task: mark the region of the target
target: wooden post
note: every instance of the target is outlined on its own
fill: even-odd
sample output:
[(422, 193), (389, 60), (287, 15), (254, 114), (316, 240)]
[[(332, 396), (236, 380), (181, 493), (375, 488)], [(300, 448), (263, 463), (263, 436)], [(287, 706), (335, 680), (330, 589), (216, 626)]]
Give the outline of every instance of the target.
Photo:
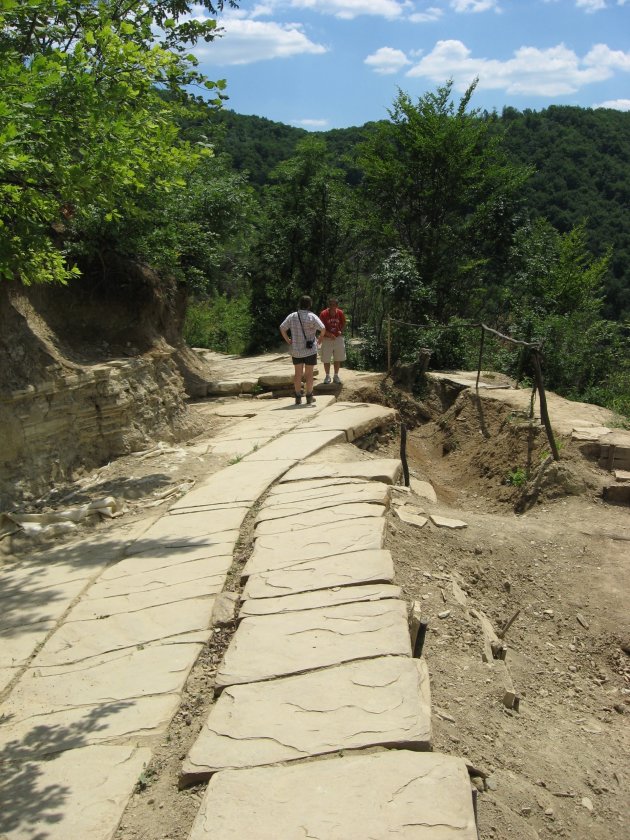
[(400, 454), (403, 470), (404, 482), (406, 487), (410, 486), (409, 472), (406, 452), (407, 432), (405, 423), (401, 423), (400, 432), (401, 430)]
[(387, 374), (391, 373), (391, 317), (392, 316), (388, 315), (387, 324)]
[(476, 382), (476, 391), (478, 392), (479, 387), (479, 383), (481, 371), (483, 352), (484, 348), (485, 334), (485, 330), (482, 324), (480, 331), (481, 331), (480, 338), (480, 344), (478, 364), (478, 368)]
[(538, 349), (532, 348), (532, 359), (536, 383), (539, 395), (541, 418), (545, 428), (550, 447), (554, 460), (559, 460), (559, 453), (553, 433), (549, 417), (541, 369), (539, 353)]

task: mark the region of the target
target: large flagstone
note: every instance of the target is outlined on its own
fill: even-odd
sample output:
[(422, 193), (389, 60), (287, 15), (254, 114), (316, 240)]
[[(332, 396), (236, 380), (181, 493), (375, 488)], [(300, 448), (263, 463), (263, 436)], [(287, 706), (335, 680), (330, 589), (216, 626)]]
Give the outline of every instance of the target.
[(373, 602), (363, 602), (310, 610), (304, 612), (244, 619), (239, 625), (217, 673), (216, 686), (220, 689), (230, 685), (254, 682), (307, 671), (353, 660), (390, 655), (410, 656), (411, 652), (406, 605), (397, 599)]
[(306, 458), (327, 446), (344, 439), (344, 433), (336, 430), (330, 431), (326, 430), (310, 429), (310, 422), (307, 429), (301, 425), (297, 431), (293, 431), (274, 440), (258, 450), (247, 455), (241, 463), (245, 463), (282, 461), (289, 459), (296, 461)]
[(381, 549), (354, 551), (327, 557), (298, 562), (277, 570), (268, 570), (250, 575), (243, 591), (243, 599), (260, 599), (291, 595), (325, 588), (342, 587), (372, 583), (390, 583), (394, 577), (394, 568), (391, 552)]
[(445, 755), (404, 750), (390, 750), (377, 753), (354, 755), (286, 766), (223, 771), (212, 777), (188, 840), (242, 840), (249, 837), (258, 840), (303, 840), (310, 837), (325, 840), (473, 840), (478, 840), (469, 778), (464, 760)]
[[(205, 535), (195, 536), (179, 536), (176, 532), (160, 537), (152, 536), (146, 539), (138, 540), (129, 545), (126, 551), (126, 555), (156, 553), (163, 551), (177, 552), (182, 551), (193, 551), (198, 548), (205, 548), (208, 556), (212, 555), (212, 549), (224, 554), (226, 543), (232, 552), (240, 532), (238, 528)], [(161, 530), (166, 530), (166, 526), (161, 526)]]
[(123, 591), (131, 591), (144, 588), (148, 575), (156, 574), (164, 584), (181, 578), (185, 579), (187, 565), (193, 566), (200, 561), (206, 561), (208, 573), (215, 574), (222, 568), (226, 559), (232, 557), (233, 549), (237, 537), (235, 532), (231, 532), (228, 542), (197, 546), (176, 546), (136, 553), (124, 558), (110, 567), (99, 577), (98, 584), (107, 582), (120, 581), (121, 588), (127, 586), (122, 578), (130, 578), (129, 588)]
[(239, 506), (237, 507), (226, 507), (216, 510), (185, 513), (172, 513), (164, 515), (143, 535), (143, 541), (159, 541), (167, 538), (172, 543), (178, 540), (210, 535), (212, 536), (218, 533), (240, 529), (241, 525), (249, 510), (248, 506)]
[(380, 481), (389, 484), (396, 484), (402, 472), (402, 465), (399, 459), (371, 459), (341, 463), (310, 463), (297, 465), (288, 471), (281, 479), (282, 483), (288, 482), (328, 478), (357, 478)]
[(325, 498), (328, 494), (341, 493), (346, 489), (350, 489), (354, 486), (364, 486), (369, 483), (366, 479), (358, 477), (345, 477), (341, 478), (329, 477), (320, 477), (304, 480), (278, 483), (270, 488), (265, 503), (283, 503), (282, 496), (287, 499), (296, 498), (316, 498), (321, 497)]
[(280, 597), (248, 599), (243, 603), (239, 612), (239, 620), (250, 616), (280, 614), (361, 601), (371, 601), (403, 597), (400, 587), (389, 584), (383, 583), (358, 586), (337, 586), (332, 589), (321, 589)]
[(115, 651), (121, 651), (136, 646), (200, 631), (209, 634), (209, 625), (214, 597), (203, 597), (186, 601), (185, 607), (176, 603), (147, 608), (141, 611), (110, 616), (102, 619), (79, 621), (69, 620), (57, 629), (34, 659), (32, 667), (49, 667), (80, 662)]
[(182, 512), (195, 509), (211, 508), (216, 505), (251, 503), (255, 501), (266, 491), (269, 486), (279, 478), (299, 460), (299, 456), (294, 458), (288, 456), (271, 461), (243, 460), (222, 470), (197, 486), (171, 506), (170, 512)]
[(278, 535), (259, 536), (255, 541), (254, 549), (242, 572), (242, 577), (274, 569), (280, 569), (313, 559), (340, 555), (349, 552), (382, 548), (385, 537), (386, 521), (384, 517), (377, 518), (357, 519), (350, 522), (333, 524), (324, 528), (319, 527)]
[(84, 748), (61, 753), (48, 760), (25, 760), (7, 764), (3, 770), (3, 805), (0, 809), (0, 835), (12, 840), (111, 840), (117, 829), (122, 813), (143, 769), (152, 757), (150, 749), (131, 746), (89, 746)]
[(431, 715), (428, 671), (424, 661), (401, 657), (380, 657), (346, 664), (303, 675), (270, 681), (260, 684), (235, 686), (225, 689), (212, 709), (208, 719), (184, 762), (182, 776), (188, 780), (206, 778), (216, 771), (269, 764), (320, 755), (341, 750), (380, 746), (426, 750), (431, 749)]
[(342, 402), (338, 401), (316, 417), (310, 424), (313, 428), (325, 430), (343, 430), (349, 443), (367, 434), (377, 428), (391, 426), (396, 422), (397, 413), (394, 409), (375, 404), (363, 403)]
[(250, 575), (243, 592), (243, 599), (259, 599), (291, 595), (325, 588), (340, 587), (371, 583), (388, 583), (394, 579), (394, 568), (391, 552), (381, 549), (350, 551), (350, 552), (298, 562), (277, 570), (266, 570)]
[(257, 522), (255, 528), (255, 538), (276, 534), (283, 536), (292, 532), (300, 532), (320, 528), (322, 532), (334, 525), (339, 524), (348, 525), (357, 520), (363, 521), (370, 518), (379, 518), (385, 516), (386, 508), (381, 504), (359, 503), (341, 504), (331, 508), (318, 509), (307, 512), (300, 512), (296, 514)]
[(309, 491), (305, 490), (292, 494), (279, 494), (268, 497), (257, 517), (256, 523), (274, 519), (329, 509), (342, 505), (361, 503), (387, 505), (389, 501), (389, 487), (382, 483), (361, 482), (357, 484), (343, 485), (333, 488), (318, 488)]

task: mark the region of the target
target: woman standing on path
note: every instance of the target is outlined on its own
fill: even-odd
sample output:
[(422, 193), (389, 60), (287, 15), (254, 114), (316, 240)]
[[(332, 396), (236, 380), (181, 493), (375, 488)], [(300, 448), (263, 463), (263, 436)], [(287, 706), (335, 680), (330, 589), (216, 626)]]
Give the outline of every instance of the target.
[(313, 385), (314, 367), (317, 361), (317, 350), (322, 341), (317, 339), (317, 333), (325, 333), (325, 327), (320, 318), (311, 311), (312, 301), (309, 296), (304, 295), (300, 298), (298, 310), (287, 316), (280, 326), (280, 331), (284, 340), (291, 348), (291, 354), (294, 366), (294, 379), (295, 405), (301, 404), (301, 384), (303, 372), (305, 376), (306, 400), (309, 405), (314, 402)]

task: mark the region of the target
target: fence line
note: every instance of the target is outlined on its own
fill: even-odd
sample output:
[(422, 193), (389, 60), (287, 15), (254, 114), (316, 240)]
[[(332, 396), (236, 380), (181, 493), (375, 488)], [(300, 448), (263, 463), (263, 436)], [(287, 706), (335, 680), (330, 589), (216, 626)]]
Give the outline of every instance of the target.
[[(549, 415), (542, 373), (541, 356), (541, 344), (537, 342), (528, 342), (507, 336), (481, 322), (477, 323), (444, 324), (445, 329), (480, 329), (480, 344), (475, 389), (478, 394), (486, 332), (505, 342), (518, 346), (530, 351), (534, 372), (535, 388), (539, 395), (541, 419), (546, 432), (552, 455), (554, 460), (559, 460), (559, 453), (553, 432)], [(422, 330), (434, 329), (434, 326), (420, 325), (402, 321), (388, 316), (387, 331), (387, 373), (391, 373), (391, 324), (394, 323)]]

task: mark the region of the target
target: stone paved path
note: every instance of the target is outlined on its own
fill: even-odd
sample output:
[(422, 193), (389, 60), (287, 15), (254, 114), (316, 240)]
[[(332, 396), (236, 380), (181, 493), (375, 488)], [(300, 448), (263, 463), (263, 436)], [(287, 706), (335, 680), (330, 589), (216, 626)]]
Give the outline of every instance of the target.
[[(218, 700), (182, 768), (183, 779), (212, 778), (190, 838), (319, 838), (323, 840), (377, 837), (476, 838), (467, 771), (462, 760), (420, 752), (431, 747), (429, 678), (424, 660), (412, 660), (406, 606), (393, 582), (393, 559), (383, 547), (389, 490), (401, 471), (397, 461), (363, 461), (346, 464), (301, 464), (311, 455), (336, 441), (352, 441), (395, 420), (390, 408), (320, 399), (316, 407), (296, 408), (287, 400), (253, 402), (235, 412), (235, 424), (207, 445), (235, 456), (235, 463), (198, 485), (161, 516), (116, 540), (98, 539), (60, 548), (13, 569), (3, 586), (0, 747), (3, 799), (7, 804), (0, 812), (0, 836), (46, 840), (110, 840), (143, 768), (178, 707), (187, 676), (210, 633), (214, 602), (223, 588), (242, 525), (253, 503), (270, 489), (256, 520), (254, 549), (245, 569), (240, 622), (217, 675)], [(386, 753), (359, 753), (339, 758), (339, 752), (388, 746)]]

